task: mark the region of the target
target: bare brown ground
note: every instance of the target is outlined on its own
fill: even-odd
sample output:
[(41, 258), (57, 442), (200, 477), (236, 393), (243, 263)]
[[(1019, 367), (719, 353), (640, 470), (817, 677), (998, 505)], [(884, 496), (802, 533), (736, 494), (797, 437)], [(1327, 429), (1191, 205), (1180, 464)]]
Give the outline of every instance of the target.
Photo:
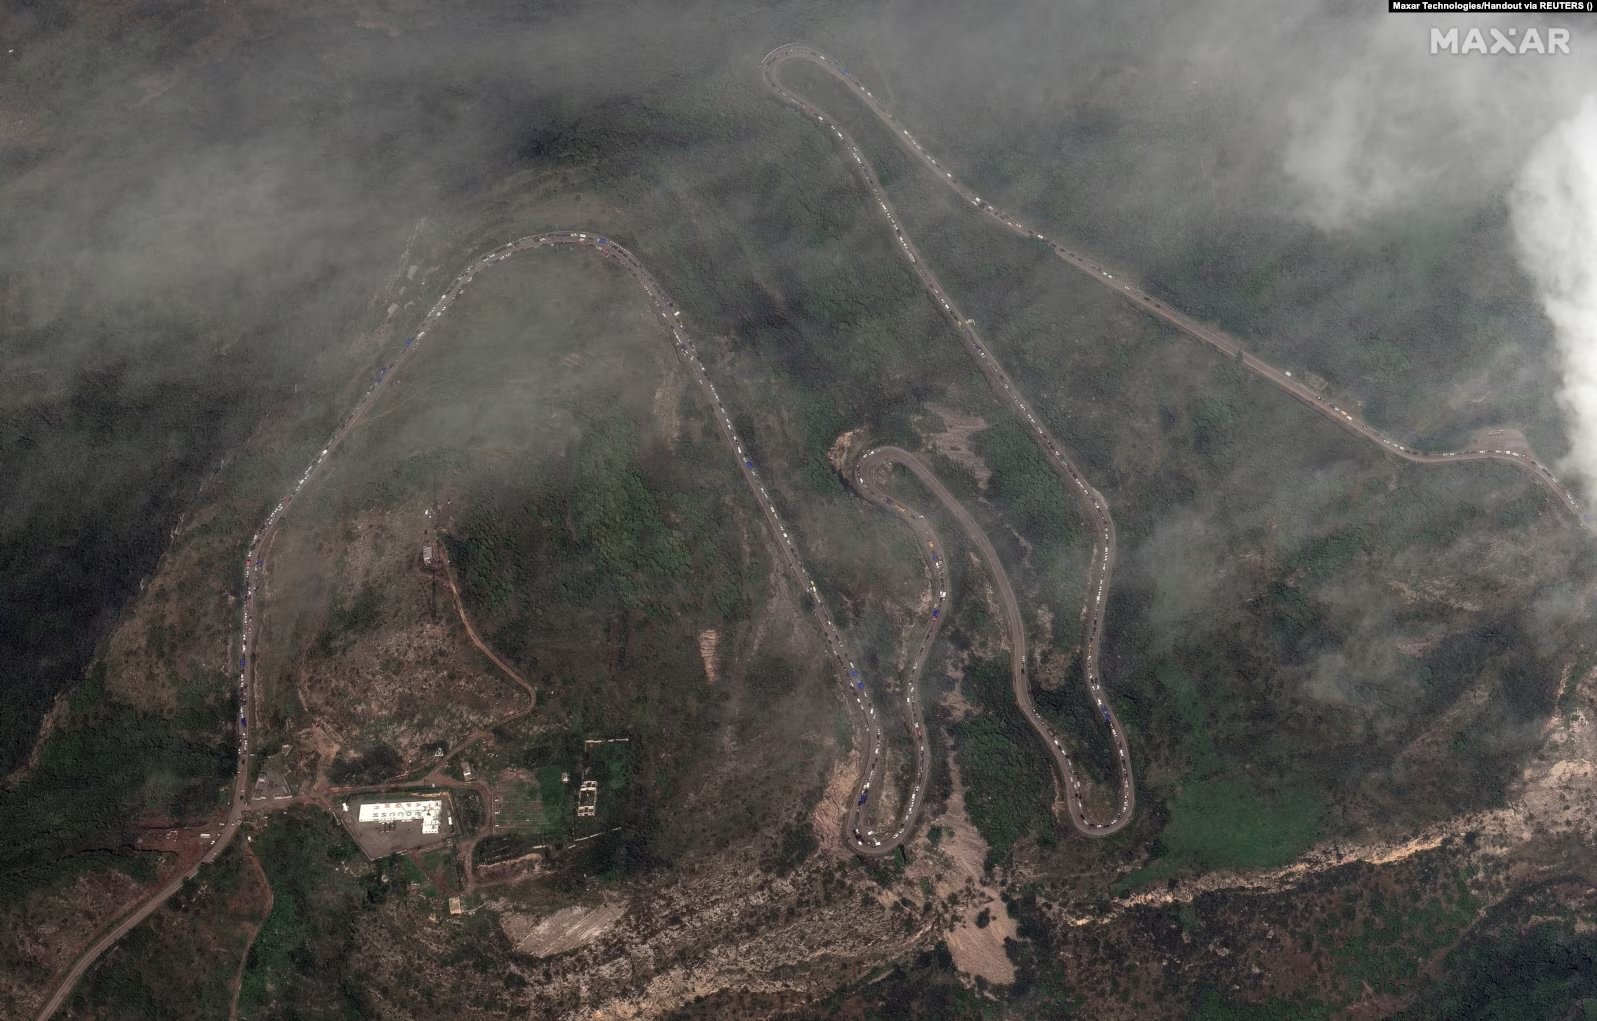
[(326, 768), (336, 760), (344, 745), (342, 739), (323, 721), (314, 719), (311, 724), (298, 735), (301, 747), (307, 749), (311, 754), (311, 760), (314, 764), (314, 772), (310, 785), (312, 789), (323, 789), (330, 783), (326, 775)]
[[(420, 567), (419, 544), (395, 539), (394, 522), (400, 515), (364, 515), (350, 523), (338, 543), (342, 572), (352, 579), (375, 578), (402, 604), (395, 620), (415, 618), (408, 623), (393, 623), (363, 635), (330, 657), (298, 653), (298, 665), (288, 673), (309, 723), (296, 734), (296, 772), (313, 790), (326, 787), (326, 770), (340, 753), (349, 754), (381, 740), (413, 767), (429, 761), (427, 749), (436, 741), (455, 752), (481, 738), (488, 728), (528, 713), (537, 704), (531, 683), (484, 642), (463, 606), (442, 543), (433, 544), (443, 568), (431, 577)], [(288, 559), (312, 576), (318, 572), (315, 552), (307, 547)], [(326, 626), (325, 613), (297, 627), (313, 635)], [(493, 665), (485, 664), (461, 642), (463, 637)], [(315, 593), (314, 580), (300, 579), (299, 585)], [(428, 612), (429, 587), (433, 587), (434, 610)], [(423, 508), (415, 507), (410, 515), (421, 520)]]
[(501, 927), (517, 952), (540, 958), (566, 952), (589, 943), (610, 928), (625, 912), (625, 905), (621, 900), (590, 907), (578, 906), (568, 907), (538, 921), (531, 916), (510, 912), (500, 916)]
[[(937, 851), (946, 857), (949, 869), (943, 883), (933, 883), (940, 897), (959, 890), (966, 895), (958, 918), (945, 938), (955, 965), (960, 971), (999, 985), (1013, 984), (1016, 970), (1005, 949), (1005, 939), (1019, 939), (1015, 920), (1010, 916), (995, 887), (986, 884), (983, 879), (984, 865), (989, 848), (969, 819), (965, 809), (964, 787), (956, 765), (951, 762), (953, 785), (947, 808), (936, 822), (948, 831)], [(977, 917), (984, 909), (989, 913), (989, 923), (984, 927), (977, 925)]]
[(537, 875), (545, 860), (544, 851), (533, 851), (515, 858), (500, 862), (475, 866), (468, 879), (468, 887), (473, 890), (484, 887), (508, 885), (532, 878)]
[(971, 472), (977, 482), (979, 490), (985, 491), (991, 476), (991, 471), (975, 450), (972, 437), (989, 427), (988, 423), (980, 417), (964, 414), (942, 405), (930, 403), (926, 406), (943, 421), (944, 429), (927, 436), (931, 449)]
[(698, 647), (704, 666), (707, 680), (712, 685), (716, 682), (718, 675), (718, 669), (716, 656), (719, 637), (719, 633), (714, 629), (707, 629), (698, 635)]
[(669, 1017), (698, 998), (739, 990), (760, 994), (834, 988), (865, 978), (877, 968), (935, 937), (935, 929), (880, 904), (875, 883), (851, 884), (846, 894), (824, 898), (822, 904), (804, 903), (822, 873), (836, 865), (819, 856), (789, 877), (774, 877), (735, 859), (703, 859), (692, 877), (676, 875), (637, 893), (632, 903), (642, 909), (629, 911), (584, 947), (546, 960), (551, 972), (539, 993), (546, 1002), (569, 995), (582, 1003), (568, 1017), (650, 1019)]
[(671, 371), (662, 371), (657, 374), (661, 381), (656, 390), (653, 411), (653, 415), (659, 427), (659, 433), (668, 452), (674, 453), (681, 434), (681, 415), (682, 399), (687, 380), (680, 373)]
[(1495, 426), (1477, 429), (1470, 436), (1465, 446), (1476, 449), (1504, 449), (1533, 454), (1533, 448), (1521, 430), (1511, 427)]
[(828, 452), (827, 459), (834, 469), (841, 473), (853, 458), (854, 452), (858, 449), (864, 431), (857, 429), (842, 433), (834, 441)]
[(391, 24), (376, 17), (370, 15), (357, 17), (354, 21), (355, 27), (367, 30), (383, 32), (391, 38), (398, 37), (400, 33), (399, 29)]
[(0, 142), (18, 143), (27, 139), (37, 130), (38, 120), (28, 115), (0, 107)]
[(963, 672), (955, 667), (948, 671), (946, 675), (956, 683), (956, 687), (945, 695), (942, 700), (943, 705), (949, 713), (949, 723), (959, 723), (979, 710), (965, 698), (962, 692), (957, 686), (963, 678)]
[(860, 768), (860, 763), (857, 751), (851, 751), (849, 755), (834, 766), (823, 792), (812, 811), (811, 824), (823, 851), (840, 856), (844, 854), (842, 837), (843, 813), (839, 807), (847, 804)]

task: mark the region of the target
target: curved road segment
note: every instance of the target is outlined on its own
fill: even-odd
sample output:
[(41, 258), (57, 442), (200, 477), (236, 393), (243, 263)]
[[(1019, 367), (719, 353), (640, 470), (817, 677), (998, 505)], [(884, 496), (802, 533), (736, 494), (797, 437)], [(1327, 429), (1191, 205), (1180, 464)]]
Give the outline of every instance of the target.
[[(762, 62), (765, 81), (780, 96), (829, 130), (842, 145), (886, 218), (903, 253), (931, 298), (939, 305), (997, 394), (1025, 421), (1031, 438), (1041, 447), (1047, 463), (1075, 499), (1093, 531), (1094, 547), (1083, 614), (1084, 640), (1083, 668), (1096, 709), (1109, 729), (1119, 757), (1121, 794), (1115, 815), (1103, 822), (1089, 823), (1082, 818), (1078, 796), (1079, 784), (1062, 755), (1056, 757), (1070, 804), (1072, 821), (1081, 833), (1101, 837), (1116, 833), (1129, 822), (1135, 802), (1124, 730), (1102, 690), (1100, 659), (1103, 614), (1116, 554), (1115, 528), (1105, 498), (1089, 483), (984, 344), (970, 319), (963, 315), (905, 233), (874, 172), (853, 140), (816, 108), (785, 88), (776, 78), (777, 69), (790, 58), (815, 61), (868, 98), (865, 88), (818, 51), (790, 45), (773, 51)], [(1056, 750), (1052, 734), (1039, 729), (1052, 754)], [(1041, 727), (1034, 710), (1027, 713), (1034, 727)], [(1029, 693), (1022, 706), (1031, 706)], [(872, 106), (885, 119), (886, 112)]]
[[(870, 449), (861, 456), (852, 473), (851, 484), (864, 498), (899, 515), (932, 552), (942, 548), (925, 516), (888, 496), (881, 489), (887, 470), (898, 464), (910, 471), (952, 515), (979, 553), (993, 579), (1005, 619), (1011, 648), (1013, 694), (1024, 716), (1045, 745), (1063, 782), (1067, 811), (1074, 827), (1086, 836), (1102, 837), (1118, 831), (1130, 822), (1135, 805), (1135, 792), (1127, 741), (1105, 700), (1098, 678), (1097, 655), (1103, 610), (1101, 602), (1093, 601), (1087, 605), (1087, 632), (1093, 636), (1087, 651), (1089, 693), (1109, 723), (1120, 766), (1119, 799), (1114, 816), (1105, 824), (1088, 821), (1081, 802), (1082, 787), (1061, 741), (1036, 710), (1031, 697), (1026, 632), (1018, 600), (997, 553), (980, 525), (919, 457), (903, 449), (889, 446)], [(941, 587), (938, 608), (946, 607), (947, 573), (940, 561), (934, 579)], [(921, 744), (922, 773), (915, 783), (917, 796), (924, 782), (925, 750)], [(924, 647), (913, 668), (917, 672), (924, 663)], [(928, 645), (935, 634), (930, 629), (925, 637)]]
[[(1406, 460), (1425, 463), (1473, 460), (1501, 460), (1525, 470), (1584, 525), (1580, 505), (1550, 471), (1530, 454), (1496, 448), (1426, 453), (1395, 442), (1291, 376), (1251, 355), (1230, 335), (1198, 323), (1109, 272), (1103, 265), (1050, 239), (983, 200), (922, 148), (855, 76), (814, 48), (791, 43), (771, 51), (762, 61), (763, 78), (774, 93), (832, 131), (845, 148), (888, 221), (906, 259), (974, 355), (981, 370), (1027, 421), (1056, 471), (1086, 509), (1100, 539), (1089, 580), (1087, 677), (1121, 754), (1123, 794), (1119, 813), (1108, 824), (1084, 822), (1067, 758), (1030, 707), (1029, 691), (1022, 705), (1061, 766), (1073, 821), (1081, 831), (1098, 837), (1122, 828), (1129, 819), (1134, 800), (1123, 732), (1102, 694), (1097, 671), (1103, 601), (1114, 560), (1114, 530), (1103, 497), (1086, 482), (981, 343), (972, 321), (961, 314), (901, 228), (876, 175), (853, 140), (812, 105), (779, 83), (776, 71), (790, 59), (813, 62), (853, 90), (917, 159), (940, 175), (945, 184), (1010, 232), (1042, 242), (1059, 258), (1176, 329), (1240, 361), (1247, 369), (1348, 429)], [(258, 636), (254, 597), (263, 578), (262, 559), (288, 506), (371, 409), (386, 378), (408, 361), (427, 332), (478, 273), (511, 256), (537, 248), (574, 245), (592, 248), (629, 270), (671, 331), (677, 350), (714, 409), (719, 430), (738, 458), (740, 469), (776, 540), (782, 561), (814, 603), (815, 614), (851, 699), (863, 764), (845, 837), (854, 852), (870, 857), (890, 853), (908, 834), (922, 800), (913, 793), (892, 836), (884, 840), (861, 836), (861, 808), (882, 771), (880, 720), (858, 672), (753, 463), (681, 325), (680, 311), (630, 251), (595, 233), (556, 231), (522, 237), (482, 256), (455, 279), (395, 360), (377, 371), (374, 382), (251, 540), (244, 563), (245, 589), (240, 632), (238, 762), (227, 819), (201, 863), (215, 861), (239, 829), (248, 792), (248, 724), (254, 688), (252, 649)], [(169, 881), (81, 955), (39, 1012), (40, 1021), (52, 1016), (91, 964), (114, 943), (151, 914), (200, 871), (197, 864)], [(920, 727), (918, 697), (909, 685), (911, 727)], [(924, 741), (920, 740), (918, 784), (925, 786)], [(929, 473), (923, 479), (935, 494), (940, 487)], [(929, 638), (916, 658), (923, 665)], [(914, 457), (898, 461), (914, 471)]]
[(1503, 449), (1475, 449), (1441, 452), (1416, 450), (1389, 438), (1358, 417), (1330, 401), (1287, 371), (1276, 368), (1251, 354), (1232, 335), (1197, 322), (1149, 294), (1086, 255), (1063, 246), (985, 200), (926, 151), (855, 75), (813, 47), (790, 43), (773, 50), (762, 59), (762, 76), (771, 91), (828, 129), (844, 147), (892, 227), (903, 252), (930, 293), (952, 319), (961, 335), (974, 347), (979, 341), (969, 319), (962, 318), (901, 228), (874, 173), (855, 141), (817, 108), (781, 84), (776, 73), (787, 61), (800, 60), (815, 64), (852, 90), (868, 109), (888, 127), (901, 145), (961, 198), (1009, 232), (1045, 244), (1055, 256), (1164, 323), (1238, 361), (1251, 372), (1335, 422), (1339, 426), (1405, 460), (1420, 463), (1483, 460), (1506, 462), (1526, 472), (1583, 525), (1587, 525), (1580, 504), (1556, 476), (1530, 453)]
[[(889, 835), (878, 834), (866, 820), (876, 803), (868, 799), (871, 789), (883, 790), (884, 761), (874, 754), (875, 769), (861, 779), (845, 816), (845, 836), (857, 853), (875, 858), (893, 852), (910, 837), (923, 804), (930, 763), (925, 741), (924, 718), (918, 684), (933, 645), (947, 615), (950, 579), (945, 550), (926, 518), (879, 490), (879, 479), (867, 476), (875, 463), (862, 457), (853, 469), (844, 472), (844, 480), (867, 502), (883, 508), (904, 523), (911, 531), (926, 563), (933, 587), (928, 622), (905, 674), (904, 711), (911, 744), (915, 749), (916, 763), (912, 789), (896, 829)], [(863, 690), (863, 681), (855, 680), (856, 690)]]
[[(645, 292), (670, 333), (680, 358), (711, 406), (719, 430), (776, 541), (780, 560), (810, 598), (839, 675), (847, 690), (863, 766), (856, 788), (856, 810), (882, 772), (880, 720), (855, 663), (849, 658), (840, 635), (752, 458), (732, 424), (730, 416), (681, 324), (681, 311), (630, 251), (597, 233), (562, 230), (530, 235), (505, 244), (478, 258), (453, 281), (394, 360), (376, 371), (374, 381), (285, 496), (275, 505), (248, 545), (243, 564), (245, 582), (238, 640), (238, 680), (239, 688), (238, 761), (227, 819), (200, 863), (214, 862), (237, 834), (247, 801), (250, 745), (248, 723), (252, 711), (256, 663), (253, 655), (259, 636), (256, 597), (264, 581), (263, 562), (282, 519), (296, 497), (317, 477), (328, 459), (370, 411), (384, 390), (383, 384), (410, 361), (433, 326), (479, 273), (517, 254), (546, 247), (587, 247), (628, 271)], [(162, 905), (200, 870), (198, 863), (164, 885), (80, 956), (38, 1014), (40, 1021), (52, 1016), (91, 964), (113, 944)], [(889, 854), (898, 845), (849, 836), (850, 847), (864, 856)], [(908, 823), (899, 828), (899, 842), (909, 829)], [(912, 818), (917, 797), (905, 813)]]
[[(1063, 776), (1073, 824), (1086, 835), (1105, 836), (1126, 826), (1134, 806), (1134, 791), (1123, 730), (1103, 694), (1099, 659), (1107, 584), (1115, 562), (1115, 530), (1105, 499), (1086, 479), (1036, 415), (976, 332), (973, 319), (964, 316), (904, 231), (872, 167), (854, 139), (817, 107), (782, 84), (777, 73), (787, 61), (800, 60), (816, 65), (849, 88), (908, 151), (960, 197), (1008, 232), (1043, 243), (1055, 256), (1163, 322), (1240, 363), (1252, 373), (1353, 433), (1406, 461), (1433, 464), (1461, 461), (1497, 461), (1513, 465), (1546, 489), (1583, 528), (1588, 524), (1579, 503), (1564, 485), (1530, 453), (1504, 449), (1475, 449), (1440, 452), (1417, 450), (1389, 438), (1291, 375), (1250, 354), (1233, 336), (1193, 320), (1116, 275), (1100, 263), (1051, 239), (980, 197), (929, 154), (853, 74), (818, 50), (796, 43), (772, 49), (760, 62), (766, 87), (833, 135), (883, 214), (903, 255), (933, 301), (940, 307), (994, 389), (1027, 423), (1028, 431), (1093, 526), (1095, 541), (1084, 614), (1086, 645), (1083, 664), (1092, 697), (1111, 733), (1121, 765), (1122, 792), (1117, 814), (1106, 823), (1089, 823), (1082, 817), (1078, 784), (1056, 739), (1038, 719), (1029, 699), (1029, 687), (1016, 680), (1015, 693), (1034, 728), (1048, 745)], [(922, 479), (936, 491), (935, 480), (928, 473)], [(899, 461), (914, 470), (913, 461)]]

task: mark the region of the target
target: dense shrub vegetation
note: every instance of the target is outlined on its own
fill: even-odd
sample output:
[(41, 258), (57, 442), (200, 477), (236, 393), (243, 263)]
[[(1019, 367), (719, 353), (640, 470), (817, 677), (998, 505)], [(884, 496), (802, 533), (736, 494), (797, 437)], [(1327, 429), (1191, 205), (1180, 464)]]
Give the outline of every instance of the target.
[(969, 716), (953, 726), (954, 746), (966, 791), (967, 812), (989, 845), (989, 864), (1008, 860), (1018, 839), (1040, 833), (1052, 838), (1050, 761), (1013, 700), (1008, 662), (996, 660), (976, 660), (966, 669), (964, 678), (972, 701), (983, 708), (980, 714)]
[[(235, 766), (235, 743), (217, 707), (202, 704), (183, 709), (171, 718), (136, 711), (107, 697), (103, 668), (97, 668), (73, 693), (59, 734), (42, 746), (37, 766), (15, 787), (0, 790), (0, 811), (7, 820), (7, 838), (0, 842), (0, 900), (12, 900), (28, 891), (97, 864), (121, 866), (137, 857), (128, 849), (124, 829), (134, 812), (185, 819), (214, 811)], [(164, 783), (151, 782), (151, 777), (167, 777)]]

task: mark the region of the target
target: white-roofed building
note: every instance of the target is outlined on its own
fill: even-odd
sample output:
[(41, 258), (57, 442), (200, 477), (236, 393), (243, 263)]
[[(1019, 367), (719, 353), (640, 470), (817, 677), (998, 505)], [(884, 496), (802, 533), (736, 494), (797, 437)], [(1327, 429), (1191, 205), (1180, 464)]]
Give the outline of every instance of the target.
[(423, 834), (431, 835), (439, 833), (443, 802), (439, 799), (426, 799), (389, 802), (366, 803), (360, 806), (358, 819), (362, 823), (391, 823), (420, 821)]

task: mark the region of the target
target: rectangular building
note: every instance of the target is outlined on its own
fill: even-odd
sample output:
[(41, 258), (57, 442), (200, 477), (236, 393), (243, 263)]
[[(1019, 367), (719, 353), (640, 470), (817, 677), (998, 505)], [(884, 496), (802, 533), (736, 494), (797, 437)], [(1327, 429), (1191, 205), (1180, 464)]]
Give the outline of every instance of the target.
[(422, 834), (431, 835), (439, 833), (443, 803), (441, 799), (428, 799), (387, 802), (364, 803), (360, 806), (358, 818), (361, 823), (391, 823), (420, 821)]

